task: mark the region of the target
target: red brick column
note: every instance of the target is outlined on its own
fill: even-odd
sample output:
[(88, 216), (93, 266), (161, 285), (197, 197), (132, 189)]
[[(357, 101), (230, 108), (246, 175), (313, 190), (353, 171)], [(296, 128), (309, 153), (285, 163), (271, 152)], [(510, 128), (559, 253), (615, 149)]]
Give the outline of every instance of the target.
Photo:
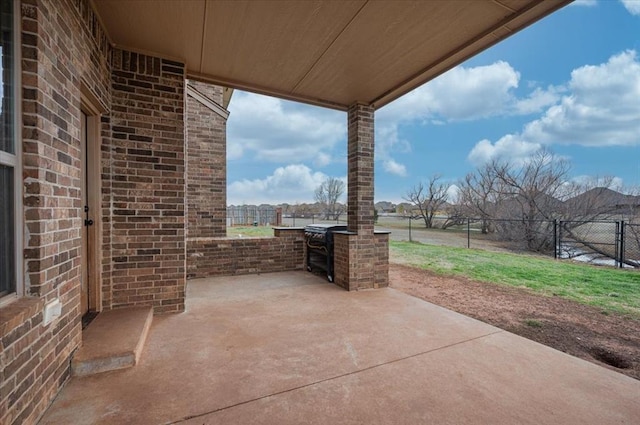
[(377, 260), (376, 240), (374, 236), (374, 109), (371, 105), (355, 104), (349, 108), (348, 115), (348, 226), (349, 234), (336, 235), (336, 259), (335, 282), (346, 289), (351, 290), (374, 288), (379, 286), (375, 271), (381, 268), (376, 266)]
[(372, 235), (374, 228), (374, 109), (371, 105), (355, 104), (349, 108), (348, 115), (348, 230), (363, 235), (368, 234)]

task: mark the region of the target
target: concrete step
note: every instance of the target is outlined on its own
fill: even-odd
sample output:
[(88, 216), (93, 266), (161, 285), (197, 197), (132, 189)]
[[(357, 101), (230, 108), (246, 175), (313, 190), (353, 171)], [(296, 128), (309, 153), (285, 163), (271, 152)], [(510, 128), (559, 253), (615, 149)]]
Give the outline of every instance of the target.
[(153, 309), (149, 307), (134, 307), (112, 310), (100, 313), (82, 333), (83, 345), (78, 349), (73, 358), (71, 367), (74, 376), (85, 376), (135, 366), (139, 360), (153, 317)]

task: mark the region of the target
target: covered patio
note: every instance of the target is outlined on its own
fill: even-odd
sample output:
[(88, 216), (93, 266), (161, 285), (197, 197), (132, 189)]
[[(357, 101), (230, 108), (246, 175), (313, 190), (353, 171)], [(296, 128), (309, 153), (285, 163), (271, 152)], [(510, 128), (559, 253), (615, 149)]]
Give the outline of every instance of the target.
[[(639, 382), (389, 289), (387, 237), (374, 232), (375, 111), (489, 47), (568, 4), (571, 0), (366, 1), (275, 1), (15, 0), (3, 3), (3, 31), (15, 37), (3, 43), (3, 58), (17, 76), (2, 75), (13, 111), (10, 149), (0, 159), (11, 175), (6, 185), (15, 202), (1, 206), (13, 238), (3, 245), (12, 274), (0, 292), (1, 340), (0, 422), (36, 424), (54, 398), (41, 423), (406, 423), (640, 423)], [(305, 272), (301, 230), (281, 230), (272, 241), (232, 243), (225, 239), (226, 175), (226, 109), (231, 89), (242, 89), (347, 112), (348, 229), (336, 237), (336, 286)], [(71, 380), (71, 366), (86, 346), (91, 326), (111, 312), (143, 308), (156, 315), (137, 367)], [(267, 265), (236, 261), (251, 250), (261, 250)], [(82, 332), (81, 317), (100, 312), (97, 320)]]
[(211, 424), (249, 423), (264, 424), (355, 424), (415, 424), (419, 423), (456, 424), (636, 424), (640, 422), (640, 382), (483, 323), (404, 294), (391, 288), (368, 291), (346, 292), (317, 276), (302, 271), (200, 279), (188, 282), (185, 313), (155, 317), (140, 363), (134, 368), (70, 380), (45, 415), (40, 424), (159, 424), (166, 423)]

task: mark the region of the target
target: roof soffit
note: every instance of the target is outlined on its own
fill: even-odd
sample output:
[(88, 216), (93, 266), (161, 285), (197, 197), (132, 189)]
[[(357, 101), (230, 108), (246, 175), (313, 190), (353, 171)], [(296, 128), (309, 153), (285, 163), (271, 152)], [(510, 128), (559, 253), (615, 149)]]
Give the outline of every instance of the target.
[(130, 50), (150, 53), (184, 61), (190, 77), (236, 88), (343, 110), (357, 101), (381, 107), (566, 4), (571, 0), (440, 0), (403, 2), (358, 0), (341, 2), (325, 1), (280, 1), (260, 2), (246, 1), (220, 2), (209, 0), (174, 1), (116, 0), (94, 0), (97, 11), (114, 45)]

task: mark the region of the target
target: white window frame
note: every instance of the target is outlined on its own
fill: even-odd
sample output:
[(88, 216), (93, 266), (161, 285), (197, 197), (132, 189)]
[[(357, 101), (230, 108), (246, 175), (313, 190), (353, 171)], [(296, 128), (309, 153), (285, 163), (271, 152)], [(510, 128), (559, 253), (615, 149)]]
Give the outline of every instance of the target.
[(25, 294), (23, 253), (24, 223), (23, 195), (22, 160), (22, 133), (21, 82), (21, 37), (20, 0), (13, 0), (13, 64), (14, 78), (13, 91), (13, 100), (14, 104), (13, 123), (15, 153), (11, 154), (0, 150), (0, 164), (14, 168), (14, 230), (15, 234), (14, 241), (15, 254), (14, 258), (15, 266), (15, 290), (0, 298), (0, 305), (4, 305)]

